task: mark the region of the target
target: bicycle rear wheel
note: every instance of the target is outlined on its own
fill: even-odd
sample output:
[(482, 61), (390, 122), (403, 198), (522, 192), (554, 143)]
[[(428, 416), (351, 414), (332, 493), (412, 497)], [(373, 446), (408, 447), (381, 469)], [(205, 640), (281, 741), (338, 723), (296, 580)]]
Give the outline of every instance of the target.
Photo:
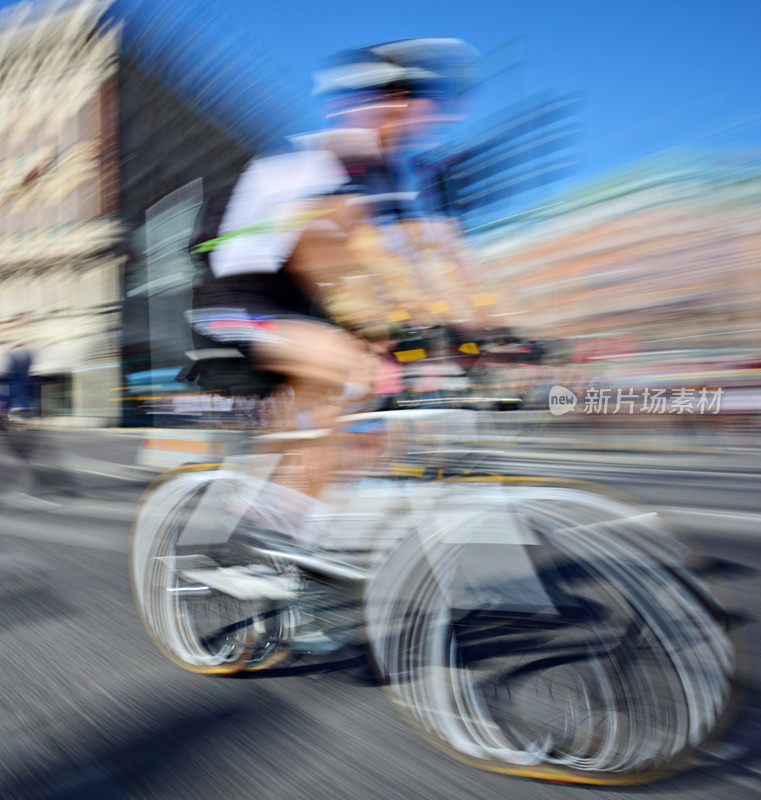
[[(183, 668), (194, 672), (226, 674), (272, 666), (283, 657), (294, 609), (265, 600), (241, 600), (207, 586), (191, 576), (204, 569), (233, 566), (240, 563), (241, 558), (221, 545), (182, 544), (183, 532), (189, 524), (199, 525), (198, 512), (201, 501), (212, 486), (239, 490), (246, 480), (242, 472), (212, 470), (174, 474), (148, 491), (138, 511), (130, 540), (130, 567), (134, 598), (145, 627), (156, 645), (166, 657)], [(225, 524), (226, 511), (221, 502), (214, 502), (204, 517), (210, 526)], [(257, 567), (264, 572), (277, 575), (289, 566), (259, 555)], [(254, 558), (248, 556), (245, 565), (250, 566)]]
[(659, 516), (614, 498), (562, 486), (499, 483), (469, 500), (473, 487), (451, 484), (435, 499), (424, 500), (408, 538), (386, 560), (367, 589), (365, 615), (372, 657), (387, 681), (394, 702), (421, 731), (450, 754), (482, 768), (533, 777), (590, 783), (625, 784), (651, 780), (685, 765), (731, 709), (738, 655), (724, 625), (725, 616), (689, 553)]

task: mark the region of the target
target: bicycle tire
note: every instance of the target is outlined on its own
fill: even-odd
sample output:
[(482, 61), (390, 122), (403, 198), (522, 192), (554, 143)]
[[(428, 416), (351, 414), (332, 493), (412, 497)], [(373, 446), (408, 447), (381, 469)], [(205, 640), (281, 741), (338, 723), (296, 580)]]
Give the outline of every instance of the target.
[[(724, 603), (715, 599), (713, 589), (687, 566), (688, 552), (670, 527), (655, 513), (596, 486), (594, 493), (580, 491), (580, 482), (523, 477), (505, 478), (485, 477), (447, 481), (446, 491), (418, 517), (425, 521), (429, 556), (421, 557), (420, 532), (413, 533), (385, 558), (366, 590), (364, 613), (370, 659), (385, 683), (396, 707), (432, 744), (457, 759), (486, 770), (547, 780), (604, 785), (628, 785), (654, 781), (688, 766), (735, 711), (740, 685), (741, 651), (725, 629)], [(626, 702), (622, 714), (612, 704), (602, 711), (610, 729), (616, 718), (631, 725), (628, 741), (621, 742), (604, 758), (594, 756), (601, 720), (588, 719), (586, 742), (578, 753), (563, 752), (557, 740), (563, 738), (562, 728), (544, 734), (556, 736), (551, 745), (535, 731), (523, 736), (523, 748), (506, 746), (505, 722), (499, 727), (473, 682), (473, 664), (468, 662), (452, 613), (440, 591), (442, 564), (430, 564), (432, 512), (443, 516), (461, 504), (470, 482), (512, 491), (512, 501), (524, 514), (541, 501), (555, 506), (551, 514), (545, 507), (545, 522), (554, 515), (556, 526), (542, 533), (564, 544), (558, 532), (569, 529), (568, 508), (561, 512), (560, 500), (574, 501), (599, 518), (594, 522), (578, 520), (574, 550), (584, 550), (577, 538), (587, 539), (587, 553), (575, 552), (606, 589), (619, 614), (638, 619), (648, 632), (646, 649), (659, 654), (649, 669), (665, 680), (669, 663), (679, 662), (678, 679), (671, 685), (671, 708), (643, 701), (655, 688), (645, 680), (645, 673), (628, 678), (621, 665), (632, 671), (638, 651), (621, 637), (617, 684), (614, 671), (606, 670), (614, 703)], [(656, 575), (661, 585), (659, 603), (648, 602)], [(603, 641), (598, 659), (612, 661), (610, 642)], [(607, 536), (613, 555), (600, 559), (600, 542)], [(458, 553), (451, 545), (438, 550), (456, 565)], [(680, 649), (692, 648), (692, 661), (675, 647), (676, 635), (681, 636)], [(565, 742), (584, 739), (568, 726)], [(524, 675), (539, 672), (536, 668), (524, 668)], [(691, 700), (679, 703), (680, 691)], [(617, 521), (616, 540), (609, 542)], [(624, 519), (631, 530), (620, 530)], [(538, 678), (530, 689), (538, 691)]]
[[(234, 625), (248, 620), (249, 624), (235, 630), (218, 641), (208, 642), (185, 606), (186, 600), (179, 592), (172, 594), (172, 581), (177, 580), (177, 570), (169, 566), (176, 553), (177, 525), (203, 492), (213, 483), (221, 480), (226, 482), (245, 481), (245, 473), (217, 469), (217, 465), (193, 465), (172, 470), (161, 476), (149, 486), (139, 504), (131, 531), (129, 552), (130, 574), (134, 600), (144, 626), (156, 646), (165, 657), (185, 670), (198, 673), (228, 675), (243, 671), (263, 670), (273, 666), (287, 656), (284, 629), (290, 622), (284, 618), (290, 613), (289, 609), (265, 611), (265, 615), (258, 615), (254, 604), (228, 597), (212, 590), (207, 596), (208, 601), (219, 604), (221, 618), (228, 611)], [(276, 618), (276, 631), (268, 631), (264, 622)], [(258, 627), (261, 635), (263, 624), (266, 641), (258, 641), (254, 628)]]

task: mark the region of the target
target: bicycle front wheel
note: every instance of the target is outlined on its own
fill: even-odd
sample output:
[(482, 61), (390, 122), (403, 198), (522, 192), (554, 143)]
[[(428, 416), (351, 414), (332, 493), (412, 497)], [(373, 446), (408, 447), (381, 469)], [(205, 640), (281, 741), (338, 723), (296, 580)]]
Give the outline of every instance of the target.
[(587, 783), (622, 784), (651, 780), (685, 764), (716, 727), (731, 705), (737, 658), (720, 607), (691, 563), (691, 555), (658, 515), (617, 499), (564, 486), (501, 483), (476, 488), (453, 483), (421, 500), (422, 512), (413, 513), (409, 537), (383, 563), (367, 590), (365, 613), (371, 652), (396, 704), (432, 741), (456, 757), (483, 768), (534, 777)]

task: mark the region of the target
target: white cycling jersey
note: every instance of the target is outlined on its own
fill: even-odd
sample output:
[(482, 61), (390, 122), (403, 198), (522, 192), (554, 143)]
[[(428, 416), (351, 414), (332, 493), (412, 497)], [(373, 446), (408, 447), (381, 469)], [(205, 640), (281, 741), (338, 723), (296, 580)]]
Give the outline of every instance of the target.
[(243, 274), (277, 272), (288, 259), (300, 238), (313, 198), (335, 192), (350, 180), (337, 156), (326, 150), (302, 150), (296, 152), (253, 160), (242, 173), (234, 189), (224, 214), (219, 232), (219, 242), (208, 258), (214, 277), (220, 278)]

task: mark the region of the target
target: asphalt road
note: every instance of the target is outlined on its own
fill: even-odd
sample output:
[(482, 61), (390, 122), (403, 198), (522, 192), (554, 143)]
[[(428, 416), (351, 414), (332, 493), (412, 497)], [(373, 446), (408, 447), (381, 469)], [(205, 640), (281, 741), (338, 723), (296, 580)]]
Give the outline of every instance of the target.
[[(5, 800), (98, 800), (340, 798), (430, 798), (434, 800), (496, 798), (564, 800), (575, 797), (720, 799), (749, 798), (761, 796), (761, 698), (755, 679), (761, 665), (761, 627), (753, 620), (746, 625), (751, 681), (737, 723), (707, 761), (686, 774), (649, 787), (609, 790), (555, 785), (485, 773), (456, 763), (433, 749), (403, 722), (375, 683), (361, 650), (349, 650), (334, 662), (293, 664), (267, 677), (217, 678), (187, 674), (166, 661), (151, 644), (134, 611), (128, 578), (126, 552), (130, 512), (150, 474), (134, 467), (137, 438), (104, 433), (45, 434), (37, 443), (39, 485), (32, 487), (22, 465), (8, 448), (0, 450), (0, 503), (0, 799)], [(627, 454), (555, 451), (536, 453), (515, 448), (501, 466), (514, 472), (561, 475), (608, 483), (662, 509), (691, 532), (701, 546), (724, 563), (740, 607), (750, 615), (760, 615), (761, 478), (753, 457), (728, 454)]]

